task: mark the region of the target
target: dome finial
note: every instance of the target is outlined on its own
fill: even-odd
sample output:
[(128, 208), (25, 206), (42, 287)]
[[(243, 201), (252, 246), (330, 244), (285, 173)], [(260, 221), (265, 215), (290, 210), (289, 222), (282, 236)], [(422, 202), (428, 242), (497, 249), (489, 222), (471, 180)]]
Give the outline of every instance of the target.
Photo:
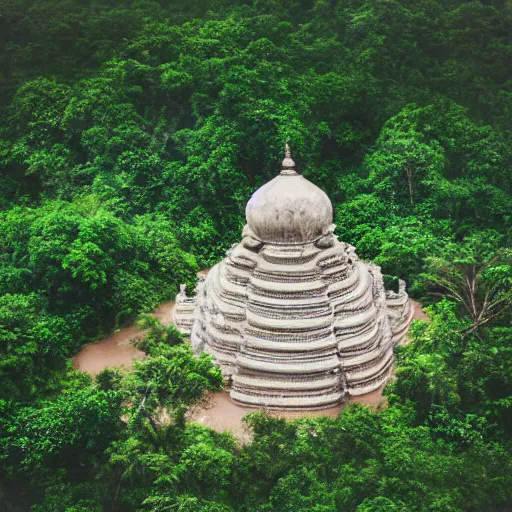
[(282, 169), (280, 174), (283, 175), (295, 175), (297, 174), (295, 170), (295, 163), (292, 158), (291, 155), (291, 151), (287, 141), (285, 144), (285, 157), (283, 161), (282, 162)]

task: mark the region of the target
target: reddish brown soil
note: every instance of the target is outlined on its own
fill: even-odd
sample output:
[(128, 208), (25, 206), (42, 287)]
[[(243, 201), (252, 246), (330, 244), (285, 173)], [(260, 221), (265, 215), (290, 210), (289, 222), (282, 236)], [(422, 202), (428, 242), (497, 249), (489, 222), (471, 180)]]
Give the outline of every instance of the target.
[(142, 351), (134, 347), (132, 342), (141, 332), (137, 326), (129, 326), (98, 342), (85, 345), (82, 349), (73, 359), (73, 366), (77, 369), (84, 371), (94, 376), (101, 372), (104, 368), (111, 367), (131, 366), (133, 359), (138, 358), (142, 358), (146, 355)]
[[(130, 367), (134, 358), (145, 358), (145, 353), (134, 346), (133, 342), (142, 332), (140, 328), (136, 325), (132, 325), (122, 329), (115, 333), (97, 342), (85, 345), (82, 349), (73, 359), (73, 364), (75, 368), (86, 372), (93, 376), (96, 375), (106, 368), (119, 367)], [(165, 325), (169, 325), (171, 322), (172, 311), (174, 307), (174, 301), (170, 301), (160, 305), (152, 315), (157, 318)]]
[(205, 403), (201, 404), (190, 410), (188, 416), (189, 420), (209, 427), (219, 432), (230, 431), (242, 443), (250, 442), (252, 434), (242, 419), (251, 412), (263, 411), (272, 416), (292, 420), (301, 418), (325, 416), (335, 418), (347, 404), (360, 403), (375, 408), (386, 405), (386, 399), (382, 395), (382, 387), (375, 391), (359, 397), (351, 397), (345, 404), (325, 409), (315, 410), (282, 411), (268, 410), (264, 408), (248, 408), (235, 403), (226, 391), (217, 392), (209, 396)]
[(424, 312), (420, 303), (416, 301), (412, 301), (414, 312), (413, 318), (416, 320), (422, 320), (430, 323), (430, 319), (425, 312)]

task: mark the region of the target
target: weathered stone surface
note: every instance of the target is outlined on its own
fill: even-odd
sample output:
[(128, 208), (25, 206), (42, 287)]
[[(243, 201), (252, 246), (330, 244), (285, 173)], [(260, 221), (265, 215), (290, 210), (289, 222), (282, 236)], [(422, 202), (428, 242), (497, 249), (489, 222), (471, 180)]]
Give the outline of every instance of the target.
[(361, 395), (377, 389), (389, 378), (394, 359), (392, 347), (404, 339), (412, 317), (411, 304), (402, 281), (398, 293), (386, 292), (379, 267), (359, 260), (353, 247), (338, 240), (333, 231), (331, 202), (323, 191), (295, 172), (288, 147), (281, 174), (255, 192), (247, 206), (247, 224), (243, 231), (241, 243), (232, 248), (225, 259), (213, 267), (190, 299), (182, 289), (176, 299), (175, 320), (179, 328), (190, 336), (195, 352), (206, 351), (214, 356), (231, 388), (231, 397), (240, 403), (277, 408), (323, 408), (341, 402), (346, 395)]

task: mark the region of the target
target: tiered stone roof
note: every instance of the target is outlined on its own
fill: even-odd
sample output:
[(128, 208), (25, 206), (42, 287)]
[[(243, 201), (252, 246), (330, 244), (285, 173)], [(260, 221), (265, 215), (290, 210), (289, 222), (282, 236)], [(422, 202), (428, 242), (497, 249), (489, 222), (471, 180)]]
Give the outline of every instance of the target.
[(361, 395), (377, 389), (389, 378), (394, 360), (393, 347), (404, 339), (412, 317), (412, 307), (402, 281), (398, 293), (385, 291), (379, 267), (359, 260), (353, 247), (338, 240), (333, 231), (331, 202), (325, 193), (297, 173), (287, 145), (282, 173), (254, 193), (246, 208), (247, 223), (242, 234), (242, 241), (228, 252), (227, 257), (215, 266), (199, 284), (194, 297), (188, 298), (183, 288), (176, 299), (175, 320), (179, 328), (189, 336), (196, 352), (204, 351), (214, 356), (226, 379), (231, 385), (230, 394), (233, 399), (247, 405), (274, 408), (323, 408), (342, 402), (346, 395)]

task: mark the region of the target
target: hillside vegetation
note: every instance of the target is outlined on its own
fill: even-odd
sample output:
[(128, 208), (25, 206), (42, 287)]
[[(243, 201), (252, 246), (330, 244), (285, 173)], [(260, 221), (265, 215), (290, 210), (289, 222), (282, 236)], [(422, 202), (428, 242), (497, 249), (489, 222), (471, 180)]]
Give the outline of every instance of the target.
[[(178, 511), (183, 512), (410, 512), (509, 511), (512, 507), (512, 6), (508, 0), (186, 0), (0, 0), (0, 510), (10, 512)], [(304, 419), (290, 423), (256, 414), (247, 419), (254, 431), (254, 442), (241, 448), (232, 437), (183, 421), (187, 407), (223, 384), (209, 357), (195, 359), (177, 331), (142, 317), (149, 330), (142, 346), (149, 356), (128, 375), (107, 369), (95, 381), (71, 368), (70, 357), (83, 346), (173, 297), (181, 282), (193, 287), (198, 269), (214, 264), (241, 235), (246, 201), (255, 189), (277, 174), (286, 139), (302, 174), (326, 191), (334, 204), (338, 237), (356, 247), (359, 255), (380, 265), (389, 283), (405, 278), (411, 294), (429, 305), (430, 324), (414, 324), (411, 345), (397, 349), (396, 378), (386, 389), (389, 406), (377, 414), (361, 406), (348, 407), (338, 418)], [(161, 424), (161, 407), (169, 409), (170, 422)]]

